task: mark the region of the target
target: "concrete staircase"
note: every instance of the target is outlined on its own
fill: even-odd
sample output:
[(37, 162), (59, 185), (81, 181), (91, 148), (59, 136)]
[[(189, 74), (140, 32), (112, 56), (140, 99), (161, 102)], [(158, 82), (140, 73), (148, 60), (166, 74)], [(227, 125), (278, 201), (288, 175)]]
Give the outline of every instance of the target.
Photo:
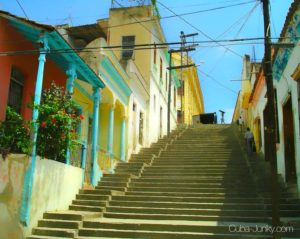
[(160, 139), (149, 148), (142, 148), (139, 154), (133, 154), (129, 162), (120, 162), (115, 169), (114, 174), (104, 174), (97, 186), (93, 189), (81, 189), (67, 211), (62, 211), (48, 212), (44, 213), (42, 220), (39, 220), (37, 227), (33, 228), (31, 236), (27, 237), (28, 239), (47, 238), (77, 238), (79, 229), (82, 227), (84, 221), (101, 218), (113, 196), (119, 196), (124, 195), (130, 181), (134, 178), (138, 178), (146, 165), (149, 165), (161, 152), (170, 143), (179, 136), (183, 129), (177, 129), (172, 132), (169, 137), (165, 137)]
[[(28, 238), (75, 238), (79, 239), (106, 238), (180, 239), (219, 238), (273, 238), (269, 232), (255, 232), (257, 225), (261, 230), (261, 226), (270, 225), (271, 208), (268, 184), (257, 180), (252, 163), (245, 156), (241, 143), (233, 126), (221, 125), (210, 125), (197, 128), (190, 128), (174, 132), (171, 137), (162, 139), (148, 149), (143, 149), (141, 153), (133, 156), (129, 163), (119, 163), (113, 175), (105, 175), (97, 187), (90, 190), (81, 190), (67, 212), (45, 213), (37, 228), (33, 228), (33, 235)], [(287, 218), (300, 217), (300, 202), (282, 190), (281, 197), (281, 216)], [(300, 233), (295, 227), (293, 233), (283, 233), (282, 237), (293, 238), (300, 238)]]

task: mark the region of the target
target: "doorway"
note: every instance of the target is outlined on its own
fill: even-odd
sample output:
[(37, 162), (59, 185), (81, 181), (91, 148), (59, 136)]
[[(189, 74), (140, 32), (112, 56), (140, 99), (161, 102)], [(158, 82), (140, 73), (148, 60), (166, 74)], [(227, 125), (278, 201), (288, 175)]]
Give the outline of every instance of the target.
[(144, 141), (144, 134), (143, 136), (144, 128), (144, 116), (143, 112), (140, 112), (139, 123), (139, 140), (138, 140), (140, 145), (143, 145)]
[(283, 118), (284, 140), (284, 148), (285, 164), (286, 182), (289, 183), (295, 183), (296, 181), (296, 173), (295, 156), (295, 152), (294, 131), (294, 123), (293, 119), (292, 102), (291, 97), (289, 97), (289, 98), (283, 107)]
[(162, 118), (163, 110), (161, 106), (160, 109), (160, 131), (159, 135), (161, 139), (163, 134), (162, 131), (163, 131), (162, 128)]
[(88, 125), (87, 140), (86, 157), (85, 174), (84, 180), (85, 184), (90, 185), (91, 165), (91, 158), (92, 140), (92, 118), (89, 117), (88, 120)]
[[(268, 134), (266, 130), (264, 129), (264, 149), (265, 161), (269, 161), (269, 156), (270, 154), (269, 149), (270, 139)], [(268, 115), (268, 104), (267, 104), (263, 112), (263, 117), (264, 127), (265, 129), (266, 127)]]

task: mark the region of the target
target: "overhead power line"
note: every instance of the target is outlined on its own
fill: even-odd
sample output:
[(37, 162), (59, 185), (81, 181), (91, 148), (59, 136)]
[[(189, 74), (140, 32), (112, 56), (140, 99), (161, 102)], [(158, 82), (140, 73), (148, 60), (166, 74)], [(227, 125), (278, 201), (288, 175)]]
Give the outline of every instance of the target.
[(29, 18), (24, 9), (19, 1), (20, 0), (16, 0), (17, 3), (21, 9), (27, 20), (29, 20)]
[(171, 12), (178, 17), (187, 24), (193, 28), (201, 34), (212, 41), (213, 41), (217, 44), (223, 47), (234, 54), (240, 57), (241, 58), (243, 58), (243, 56), (229, 48), (225, 46), (224, 46), (215, 40), (204, 32), (198, 28), (182, 17), (177, 14), (166, 6), (160, 2), (157, 2), (161, 5), (166, 8)]
[[(258, 44), (263, 44), (263, 42), (254, 42), (252, 41), (263, 40), (265, 39), (262, 37), (255, 38), (232, 39), (223, 40), (205, 41), (199, 41), (185, 42), (188, 44), (194, 44), (217, 43), (215, 42), (222, 43), (227, 43), (222, 45), (222, 47), (227, 46), (235, 45)], [(123, 50), (123, 45), (114, 45), (116, 46), (111, 46), (78, 48), (71, 48), (67, 49), (65, 48), (55, 49), (51, 49), (51, 51), (46, 54), (53, 54), (70, 53), (77, 52), (75, 53), (86, 52), (93, 52), (97, 51), (101, 49), (106, 50), (114, 49), (119, 50)], [(178, 48), (180, 48), (181, 42), (172, 42), (168, 43), (157, 43), (143, 44), (129, 45), (125, 47), (130, 48), (136, 50), (142, 50), (161, 49), (165, 49), (171, 45), (178, 45)], [(37, 54), (41, 51), (37, 49), (31, 50), (8, 51), (1, 51), (0, 56), (26, 55), (29, 54)], [(215, 46), (207, 45), (199, 45), (195, 47), (221, 47), (216, 45)], [(283, 39), (281, 38), (272, 38), (275, 39)]]
[(208, 74), (198, 68), (198, 71), (204, 75), (205, 76), (209, 78), (217, 84), (225, 89), (226, 89), (231, 92), (235, 94), (237, 94), (239, 93), (230, 88), (225, 85), (217, 80), (215, 78)]
[(131, 14), (129, 12), (126, 7), (125, 7), (116, 0), (114, 2), (118, 4), (120, 7), (124, 8), (125, 12), (127, 12), (130, 17), (136, 21), (134, 22), (139, 24), (147, 31), (159, 41), (160, 41), (162, 40), (149, 29), (138, 19)]

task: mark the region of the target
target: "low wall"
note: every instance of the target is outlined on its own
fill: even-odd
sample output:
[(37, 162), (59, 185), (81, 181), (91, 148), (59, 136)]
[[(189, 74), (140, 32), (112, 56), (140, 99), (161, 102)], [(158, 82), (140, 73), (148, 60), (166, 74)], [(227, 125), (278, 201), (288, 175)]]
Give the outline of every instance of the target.
[(23, 184), (25, 171), (29, 161), (29, 157), (25, 155), (11, 154), (6, 157), (5, 161), (0, 155), (0, 238), (3, 239), (17, 239), (22, 238), (22, 227), (19, 223), (19, 211), (21, 203), (22, 193)]
[[(36, 163), (33, 186), (31, 202), (31, 209), (29, 229), (36, 226), (38, 221), (43, 217), (43, 213), (46, 211), (67, 210), (72, 201), (75, 197), (82, 185), (83, 170), (79, 168), (52, 160), (41, 160), (37, 158)], [(26, 234), (28, 233), (26, 230)]]
[(30, 223), (27, 228), (23, 228), (19, 223), (19, 212), (21, 204), (22, 193), (25, 171), (29, 162), (29, 157), (25, 155), (17, 155), (13, 154), (8, 156), (4, 161), (0, 155), (0, 239), (18, 239), (22, 238), (22, 230), (25, 236), (31, 233), (31, 229), (37, 225), (38, 220), (42, 219), (44, 211), (66, 210), (78, 192), (82, 185), (83, 169), (75, 167), (51, 160), (37, 158), (36, 163), (32, 193), (30, 213)]

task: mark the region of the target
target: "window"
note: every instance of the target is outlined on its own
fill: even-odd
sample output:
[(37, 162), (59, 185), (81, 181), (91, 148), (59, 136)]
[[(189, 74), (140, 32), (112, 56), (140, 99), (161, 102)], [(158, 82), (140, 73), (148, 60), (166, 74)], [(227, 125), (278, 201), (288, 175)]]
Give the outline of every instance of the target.
[(160, 80), (162, 80), (163, 70), (163, 65), (162, 58), (160, 58)]
[(125, 60), (132, 59), (133, 57), (135, 41), (135, 36), (123, 36), (122, 39), (122, 59)]
[(14, 68), (12, 68), (10, 80), (10, 84), (8, 100), (8, 106), (12, 107), (16, 112), (20, 113), (21, 111), (22, 100), (24, 84), (24, 79), (22, 73), (18, 70)]
[(154, 49), (154, 62), (153, 60), (154, 64), (156, 64), (157, 52), (156, 46)]

